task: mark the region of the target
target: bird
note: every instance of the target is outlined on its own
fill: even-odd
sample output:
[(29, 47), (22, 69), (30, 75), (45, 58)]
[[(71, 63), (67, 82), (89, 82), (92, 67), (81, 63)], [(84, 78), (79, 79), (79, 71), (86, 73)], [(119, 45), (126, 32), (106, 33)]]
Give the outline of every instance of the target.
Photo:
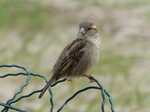
[(92, 68), (95, 63), (98, 62), (100, 56), (101, 42), (96, 25), (92, 22), (86, 22), (88, 21), (80, 23), (79, 28), (78, 35), (77, 33), (77, 38), (74, 40), (64, 48), (55, 64), (54, 65), (52, 71), (52, 75), (50, 79), (43, 89), (42, 90), (39, 96), (39, 98), (41, 98), (51, 84), (62, 78), (67, 78), (68, 81), (72, 81), (72, 79), (80, 77), (86, 77), (92, 82), (94, 81), (89, 77), (93, 77), (93, 75), (87, 75), (88, 71)]

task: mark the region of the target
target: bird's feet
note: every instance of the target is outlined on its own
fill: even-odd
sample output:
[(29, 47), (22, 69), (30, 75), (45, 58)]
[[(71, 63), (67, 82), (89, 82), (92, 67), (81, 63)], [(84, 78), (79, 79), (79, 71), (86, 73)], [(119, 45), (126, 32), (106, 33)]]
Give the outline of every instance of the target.
[(83, 75), (81, 76), (84, 77), (85, 77), (89, 79), (91, 81), (88, 83), (96, 82), (90, 78), (94, 76), (90, 74), (90, 75), (85, 74)]
[(71, 79), (66, 80), (72, 82), (74, 81)]

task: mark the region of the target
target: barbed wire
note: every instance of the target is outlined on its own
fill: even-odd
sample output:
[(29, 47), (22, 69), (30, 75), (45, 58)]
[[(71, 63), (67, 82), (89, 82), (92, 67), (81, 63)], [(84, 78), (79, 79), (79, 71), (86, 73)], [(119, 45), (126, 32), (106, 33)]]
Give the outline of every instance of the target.
[[(18, 98), (15, 97), (22, 92), (25, 87), (29, 84), (29, 79), (30, 81), (31, 76), (36, 76), (40, 77), (44, 79), (47, 84), (48, 80), (44, 75), (37, 74), (31, 73), (25, 68), (25, 67), (17, 65), (0, 65), (0, 68), (5, 67), (14, 67), (22, 69), (26, 72), (24, 74), (23, 72), (17, 73), (10, 73), (0, 76), (0, 78), (4, 78), (10, 76), (15, 76), (22, 75), (27, 76), (26, 83), (21, 86), (19, 91), (14, 94), (12, 98), (7, 101), (6, 103), (0, 102), (0, 105), (4, 107), (1, 111), (2, 112), (9, 112), (7, 111), (11, 109), (14, 110), (21, 112), (29, 112), (25, 110), (23, 110), (22, 109), (12, 106), (11, 104), (15, 103), (19, 101), (24, 98), (27, 98), (31, 96), (36, 93), (38, 93), (42, 91), (42, 89), (38, 90), (36, 90), (26, 95), (23, 95)], [(104, 106), (105, 104), (105, 93), (109, 99), (109, 101), (111, 108), (111, 112), (115, 112), (114, 110), (114, 106), (112, 101), (112, 97), (110, 95), (102, 86), (99, 81), (98, 81), (93, 77), (90, 78), (95, 81), (97, 83), (98, 87), (96, 86), (90, 86), (83, 89), (79, 90), (76, 92), (64, 102), (62, 106), (56, 111), (59, 112), (63, 109), (66, 104), (80, 93), (85, 91), (89, 89), (94, 89), (101, 90), (101, 94), (102, 98), (101, 108), (102, 112), (105, 112)], [(59, 83), (63, 82), (67, 79), (64, 79), (60, 80), (51, 85), (48, 90), (50, 95), (50, 102), (51, 106), (50, 108), (50, 112), (53, 112), (54, 107), (53, 98), (53, 94), (51, 90), (51, 86), (52, 87), (58, 84)]]

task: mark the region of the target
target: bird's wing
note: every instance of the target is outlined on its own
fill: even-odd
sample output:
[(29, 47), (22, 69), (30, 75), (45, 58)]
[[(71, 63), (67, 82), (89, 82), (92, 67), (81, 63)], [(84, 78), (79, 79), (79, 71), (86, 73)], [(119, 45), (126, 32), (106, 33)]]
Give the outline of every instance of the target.
[[(87, 41), (82, 39), (77, 39), (75, 40), (64, 49), (61, 55), (61, 57), (58, 57), (63, 59), (58, 59), (59, 60), (63, 60), (58, 62), (58, 63), (56, 62), (58, 68), (58, 64), (59, 64), (59, 68), (55, 69), (57, 68), (55, 68), (56, 66), (54, 66), (55, 70), (52, 72), (57, 72), (56, 74), (54, 73), (56, 76), (56, 80), (62, 77), (63, 75), (64, 74), (73, 68), (79, 61), (84, 55), (85, 54), (84, 50), (86, 49), (84, 49), (87, 43)], [(65, 53), (65, 57), (64, 55)], [(63, 55), (63, 58), (62, 57)]]

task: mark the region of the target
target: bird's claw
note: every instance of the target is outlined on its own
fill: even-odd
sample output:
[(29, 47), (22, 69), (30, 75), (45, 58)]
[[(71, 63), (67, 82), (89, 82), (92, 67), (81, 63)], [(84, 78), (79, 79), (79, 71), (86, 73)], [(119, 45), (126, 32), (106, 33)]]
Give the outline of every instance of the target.
[(90, 75), (85, 74), (83, 75), (82, 76), (82, 77), (86, 77), (91, 81), (88, 83), (96, 82), (92, 79), (90, 78), (94, 76), (90, 74)]

